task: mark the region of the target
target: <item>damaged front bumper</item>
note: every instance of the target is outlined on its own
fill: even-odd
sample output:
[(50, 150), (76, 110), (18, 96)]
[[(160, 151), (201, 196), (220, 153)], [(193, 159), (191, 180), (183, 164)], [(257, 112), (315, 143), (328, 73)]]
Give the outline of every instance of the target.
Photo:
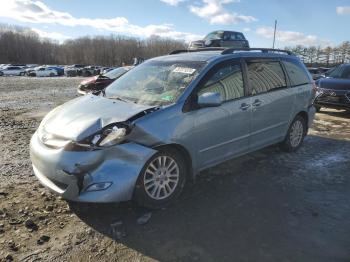
[[(156, 151), (156, 150), (137, 144), (130, 142), (99, 150), (89, 151), (67, 151), (62, 148), (57, 149), (49, 148), (40, 141), (36, 132), (31, 139), (30, 148), (30, 155), (33, 166), (34, 173), (41, 183), (55, 193), (61, 195), (64, 199), (72, 201), (101, 203), (126, 201), (132, 199), (135, 185), (142, 168), (147, 161)], [(97, 184), (104, 184), (108, 187), (95, 187), (94, 192), (88, 189)]]

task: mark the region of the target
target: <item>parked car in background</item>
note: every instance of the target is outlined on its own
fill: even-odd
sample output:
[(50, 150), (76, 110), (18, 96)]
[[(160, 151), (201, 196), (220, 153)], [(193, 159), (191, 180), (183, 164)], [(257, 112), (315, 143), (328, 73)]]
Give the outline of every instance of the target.
[(77, 64), (73, 64), (75, 65), (66, 66), (64, 69), (64, 74), (69, 77), (80, 76), (82, 75), (82, 70), (85, 66), (86, 65)]
[(215, 31), (211, 33), (208, 34), (203, 40), (199, 40), (190, 42), (188, 49), (192, 50), (194, 49), (210, 47), (220, 47), (241, 48), (249, 48), (249, 43), (246, 39), (243, 33), (239, 32), (231, 31), (223, 31), (219, 30), (221, 31)]
[(131, 66), (124, 66), (126, 67), (122, 67), (116, 68), (104, 74), (103, 74), (89, 78), (81, 82), (78, 88), (78, 93), (83, 94), (91, 93), (96, 94), (100, 93), (103, 90), (111, 83), (117, 79), (128, 71), (132, 68), (134, 67)]
[(109, 85), (101, 96), (89, 95), (79, 97), (64, 104), (51, 111), (43, 120), (31, 140), (30, 151), (34, 172), (41, 183), (67, 200), (98, 203), (126, 201), (134, 198), (140, 205), (156, 208), (168, 205), (181, 193), (186, 183), (201, 171), (227, 160), (279, 142), (282, 149), (288, 152), (296, 151), (301, 145), (315, 114), (315, 109), (312, 104), (314, 97), (313, 81), (302, 62), (289, 52), (266, 49), (239, 52), (235, 49), (222, 49), (222, 51), (174, 52), (170, 55), (151, 59), (137, 66)]
[(81, 75), (85, 77), (92, 76), (100, 74), (101, 68), (100, 66), (87, 66), (82, 69), (81, 70)]
[(316, 82), (317, 90), (317, 95), (314, 103), (316, 108), (318, 111), (323, 107), (327, 108), (340, 109), (345, 109), (350, 111), (350, 64), (343, 64), (333, 69), (327, 73), (327, 77), (318, 79)]
[(53, 66), (49, 65), (51, 66), (47, 66), (47, 68), (56, 70), (58, 76), (60, 76), (64, 75), (64, 68), (59, 66)]
[(58, 74), (56, 70), (52, 68), (48, 67), (36, 67), (36, 68), (29, 70), (31, 71), (26, 71), (26, 74), (29, 76), (46, 77), (50, 77), (57, 76)]
[(0, 70), (0, 75), (7, 75), (20, 76), (24, 76), (25, 74), (25, 69), (19, 66), (6, 66), (1, 69)]

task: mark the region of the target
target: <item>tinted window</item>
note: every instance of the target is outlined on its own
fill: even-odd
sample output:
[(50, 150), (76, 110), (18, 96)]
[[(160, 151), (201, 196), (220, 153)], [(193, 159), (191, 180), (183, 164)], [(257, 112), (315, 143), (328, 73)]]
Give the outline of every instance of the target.
[(249, 78), (252, 90), (252, 95), (268, 92), (279, 88), (283, 88), (287, 86), (286, 82), (286, 78), (280, 63), (278, 62), (248, 62), (247, 65), (248, 66)]
[(230, 40), (245, 40), (245, 39), (242, 33), (238, 33), (232, 32), (230, 34)]
[(348, 65), (342, 65), (337, 67), (328, 74), (327, 75), (328, 77), (337, 78), (349, 79), (350, 77), (350, 66)]
[(204, 83), (203, 87), (199, 90), (198, 95), (208, 92), (216, 92), (221, 94), (222, 101), (226, 101), (242, 97), (244, 96), (244, 87), (242, 73), (240, 64), (235, 63), (226, 63), (213, 71), (211, 77)]
[(245, 40), (244, 35), (242, 33), (232, 32), (225, 32), (223, 40), (228, 41), (241, 40)]
[(292, 86), (296, 86), (310, 83), (310, 80), (305, 70), (301, 67), (299, 63), (290, 61), (285, 61), (282, 63), (284, 63), (287, 73), (290, 79), (291, 83)]

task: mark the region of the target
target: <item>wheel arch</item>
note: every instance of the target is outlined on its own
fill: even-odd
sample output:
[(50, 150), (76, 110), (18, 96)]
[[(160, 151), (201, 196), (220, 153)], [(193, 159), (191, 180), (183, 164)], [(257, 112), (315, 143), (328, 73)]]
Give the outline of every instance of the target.
[(301, 116), (305, 121), (305, 123), (308, 131), (309, 125), (308, 126), (309, 120), (309, 116), (307, 112), (305, 111), (301, 111), (297, 114), (296, 115), (294, 119), (298, 116)]
[(186, 164), (189, 178), (194, 178), (193, 165), (192, 157), (191, 156), (188, 150), (183, 146), (179, 144), (173, 143), (169, 144), (166, 144), (157, 146), (153, 149), (159, 150), (169, 148), (175, 149), (177, 151), (183, 156)]

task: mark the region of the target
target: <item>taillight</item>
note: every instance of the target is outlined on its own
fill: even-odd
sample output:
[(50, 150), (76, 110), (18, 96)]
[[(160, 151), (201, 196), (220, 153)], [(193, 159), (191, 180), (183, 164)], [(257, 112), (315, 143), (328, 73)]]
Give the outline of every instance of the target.
[(322, 94), (322, 90), (321, 92), (320, 89), (317, 85), (315, 81), (313, 81), (312, 84), (312, 97), (311, 95), (312, 105), (317, 98), (319, 96)]

